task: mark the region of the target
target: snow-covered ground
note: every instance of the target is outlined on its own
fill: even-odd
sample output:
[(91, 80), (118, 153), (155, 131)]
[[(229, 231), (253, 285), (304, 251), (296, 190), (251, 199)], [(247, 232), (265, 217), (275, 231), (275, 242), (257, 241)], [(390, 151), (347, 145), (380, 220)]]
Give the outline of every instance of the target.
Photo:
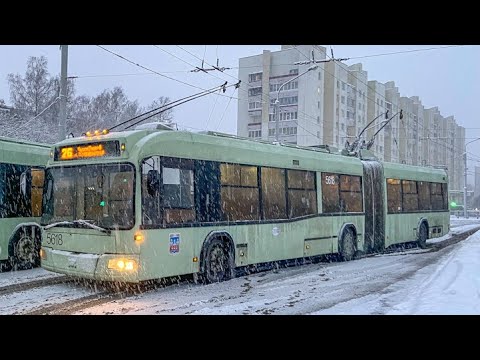
[[(350, 262), (312, 264), (257, 273), (243, 276), (218, 284), (202, 285), (185, 282), (150, 291), (140, 295), (100, 303), (99, 305), (84, 307), (75, 314), (312, 314), (316, 315), (325, 314), (480, 314), (480, 231), (467, 239), (437, 251), (414, 249), (408, 251), (368, 257)], [(0, 295), (0, 314), (23, 313), (43, 307), (89, 296), (96, 293), (91, 288), (70, 284), (49, 285), (28, 290)], [(56, 275), (41, 269), (0, 274), (0, 287), (50, 277)], [(452, 233), (462, 232), (480, 225), (480, 219), (452, 219)], [(451, 238), (450, 234), (438, 239), (433, 239), (428, 242), (438, 242)]]
[(35, 269), (20, 271), (12, 271), (8, 272), (0, 273), (0, 288), (6, 286), (25, 283), (29, 282), (34, 280), (47, 279), (60, 276), (59, 274), (53, 273), (48, 271), (41, 268), (35, 268)]

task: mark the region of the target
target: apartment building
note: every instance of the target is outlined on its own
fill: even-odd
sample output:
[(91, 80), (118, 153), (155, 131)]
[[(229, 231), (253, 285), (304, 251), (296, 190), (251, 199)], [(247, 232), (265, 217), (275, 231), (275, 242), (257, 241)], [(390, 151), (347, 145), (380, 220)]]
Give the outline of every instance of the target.
[[(239, 92), (237, 130), (239, 136), (283, 142), (307, 146), (323, 144), (342, 149), (347, 141), (351, 142), (366, 125), (376, 118), (364, 133), (363, 139), (369, 141), (385, 122), (387, 110), (389, 118), (397, 114), (377, 135), (372, 150), (380, 160), (423, 166), (444, 166), (448, 168), (451, 189), (463, 189), (463, 178), (464, 166), (462, 156), (465, 146), (465, 129), (457, 124), (453, 116), (443, 117), (438, 107), (425, 108), (418, 96), (403, 96), (393, 80), (385, 83), (368, 79), (368, 74), (360, 63), (351, 65), (336, 61), (320, 62), (315, 70), (307, 71), (313, 64), (312, 60), (327, 60), (325, 47), (316, 45), (283, 45), (279, 51), (265, 51), (261, 54), (239, 59), (239, 78), (243, 84)], [(278, 125), (274, 106), (278, 97)], [(403, 109), (403, 118), (397, 115)]]

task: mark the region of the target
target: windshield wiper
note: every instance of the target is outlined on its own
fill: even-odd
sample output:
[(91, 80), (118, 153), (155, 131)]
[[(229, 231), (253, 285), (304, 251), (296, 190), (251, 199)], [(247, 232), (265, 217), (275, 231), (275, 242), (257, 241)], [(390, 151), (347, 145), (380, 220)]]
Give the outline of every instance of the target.
[(58, 226), (67, 225), (80, 225), (88, 227), (96, 230), (102, 232), (109, 234), (111, 233), (111, 230), (100, 227), (91, 223), (87, 220), (79, 219), (80, 220), (68, 221), (63, 221), (50, 224), (44, 227), (45, 230)]
[(70, 221), (60, 221), (62, 222), (58, 222), (47, 225), (42, 228), (46, 230), (48, 229), (51, 228), (58, 226), (65, 225), (74, 225), (74, 223)]
[(111, 233), (111, 230), (103, 228), (93, 224), (90, 221), (92, 220), (87, 220), (80, 219), (72, 221), (74, 224), (78, 224), (89, 227), (98, 231), (103, 232), (109, 234)]

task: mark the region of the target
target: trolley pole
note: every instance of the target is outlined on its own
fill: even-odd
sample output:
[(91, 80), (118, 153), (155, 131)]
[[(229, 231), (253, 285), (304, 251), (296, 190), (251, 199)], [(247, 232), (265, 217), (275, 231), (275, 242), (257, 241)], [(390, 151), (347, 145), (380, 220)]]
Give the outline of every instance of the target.
[(67, 92), (67, 75), (68, 53), (68, 45), (61, 45), (61, 68), (60, 91), (60, 95), (59, 124), (59, 141), (65, 140), (66, 136), (66, 114)]

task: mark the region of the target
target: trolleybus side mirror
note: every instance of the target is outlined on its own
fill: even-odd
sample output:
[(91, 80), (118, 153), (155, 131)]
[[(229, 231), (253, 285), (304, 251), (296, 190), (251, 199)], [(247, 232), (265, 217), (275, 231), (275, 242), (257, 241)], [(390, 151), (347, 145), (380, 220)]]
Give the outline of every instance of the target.
[(147, 174), (147, 191), (150, 196), (155, 196), (159, 188), (160, 178), (159, 179), (159, 174), (157, 170), (149, 170)]

